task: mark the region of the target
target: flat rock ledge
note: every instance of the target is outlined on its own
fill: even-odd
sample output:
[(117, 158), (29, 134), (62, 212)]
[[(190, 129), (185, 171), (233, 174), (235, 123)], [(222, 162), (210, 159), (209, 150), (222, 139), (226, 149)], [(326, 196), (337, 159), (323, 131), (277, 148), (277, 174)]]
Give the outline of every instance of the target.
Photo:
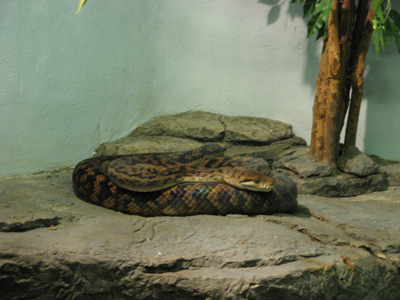
[(294, 214), (259, 215), (250, 217), (241, 215), (215, 216), (208, 215), (185, 217), (158, 217), (148, 218), (126, 215), (86, 203), (75, 196), (71, 186), (72, 169), (55, 173), (0, 179), (0, 299), (62, 299), (279, 299), (303, 300), (336, 299), (387, 299), (400, 300), (400, 201), (400, 190), (392, 187), (385, 191), (344, 198), (328, 198), (306, 195), (299, 195), (299, 210)]
[(184, 113), (163, 116), (155, 118), (136, 128), (128, 137), (113, 142), (101, 144), (94, 155), (122, 155), (158, 152), (156, 153), (186, 151), (210, 143), (219, 143), (225, 150), (225, 156), (250, 156), (262, 158), (270, 162), (273, 168), (293, 179), (297, 184), (299, 193), (319, 195), (327, 197), (333, 197), (352, 196), (375, 191), (385, 190), (390, 185), (400, 185), (400, 164), (377, 158), (373, 159), (354, 148), (347, 157), (340, 158), (340, 172), (335, 171), (327, 165), (312, 159), (309, 155), (305, 140), (294, 135), (290, 124), (270, 119), (241, 116), (228, 116), (200, 111), (190, 111)]

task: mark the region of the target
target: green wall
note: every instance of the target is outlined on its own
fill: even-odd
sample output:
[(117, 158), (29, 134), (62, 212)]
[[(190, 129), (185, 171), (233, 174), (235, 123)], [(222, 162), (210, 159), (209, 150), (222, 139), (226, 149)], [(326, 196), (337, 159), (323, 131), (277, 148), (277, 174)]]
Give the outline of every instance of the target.
[(78, 16), (74, 15), (78, 1), (28, 0), (2, 0), (0, 4), (0, 68), (1, 72), (0, 117), (0, 176), (4, 176), (50, 170), (70, 166), (76, 163), (79, 159), (90, 156), (97, 145), (102, 142), (112, 140), (127, 134), (129, 130), (149, 117), (149, 111), (145, 117), (148, 102), (147, 83), (151, 77), (151, 57), (148, 57), (147, 30), (142, 24), (146, 18), (143, 12), (147, 10), (145, 2), (136, 3), (130, 0), (118, 1), (118, 5), (112, 5), (112, 1), (89, 1), (85, 10)]
[[(199, 109), (233, 115), (249, 115), (277, 119), (293, 124), (295, 133), (309, 140), (313, 99), (321, 44), (305, 38), (306, 32), (301, 5), (289, 5), (289, 1), (207, 0), (147, 0), (89, 1), (78, 16), (74, 15), (78, 0), (1, 0), (0, 7), (0, 177), (68, 167), (89, 156), (100, 143), (123, 137), (138, 125), (156, 115)], [(399, 120), (400, 104), (399, 74), (400, 56), (392, 47), (378, 60), (372, 50), (369, 56), (366, 77), (366, 93), (361, 112), (358, 146), (368, 152), (400, 160)]]

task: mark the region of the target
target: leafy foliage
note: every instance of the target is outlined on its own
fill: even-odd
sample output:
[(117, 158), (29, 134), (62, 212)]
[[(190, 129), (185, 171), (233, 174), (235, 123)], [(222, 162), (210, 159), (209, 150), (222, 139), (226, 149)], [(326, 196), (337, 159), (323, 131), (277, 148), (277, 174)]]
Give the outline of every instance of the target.
[(393, 40), (397, 48), (400, 54), (400, 14), (396, 11), (391, 9), (390, 0), (386, 8), (384, 8), (384, 3), (379, 3), (386, 1), (381, 1), (375, 0), (373, 4), (374, 14), (373, 26), (374, 28), (374, 43), (376, 52), (379, 54), (380, 47), (383, 51)]
[[(377, 54), (379, 54), (380, 49), (384, 50), (393, 40), (400, 54), (400, 14), (391, 8), (391, 0), (372, 0), (372, 6), (374, 13), (373, 25), (374, 33), (374, 43)], [(309, 18), (307, 25), (308, 31), (307, 38), (317, 33), (317, 39), (324, 36), (327, 36), (327, 24), (333, 1), (334, 0), (292, 0), (291, 3), (303, 3), (303, 18)]]
[(307, 25), (308, 30), (307, 37), (309, 37), (317, 33), (317, 39), (323, 36), (327, 36), (327, 28), (326, 24), (328, 21), (333, 1), (334, 0), (292, 0), (291, 4), (292, 3), (304, 3), (303, 8), (303, 18), (309, 18)]

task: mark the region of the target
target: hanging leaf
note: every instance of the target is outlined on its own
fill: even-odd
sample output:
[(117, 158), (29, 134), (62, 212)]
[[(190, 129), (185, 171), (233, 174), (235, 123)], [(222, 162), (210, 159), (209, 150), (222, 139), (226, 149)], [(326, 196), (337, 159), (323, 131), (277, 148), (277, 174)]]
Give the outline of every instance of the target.
[[(392, 13), (390, 16), (393, 21), (393, 22), (388, 20), (387, 23), (389, 24), (385, 26), (385, 27), (392, 37), (391, 39), (387, 38), (385, 40), (385, 46), (387, 46), (390, 42), (394, 40), (394, 42), (397, 48), (399, 53), (400, 53), (400, 18), (395, 21), (393, 17), (392, 19)], [(396, 14), (400, 17), (400, 16), (396, 11), (395, 14)]]
[(378, 9), (385, 0), (372, 0), (372, 8), (375, 13), (375, 15)]
[(393, 21), (395, 25), (399, 28), (400, 28), (400, 15), (397, 11), (391, 10), (389, 14), (390, 17)]
[(327, 35), (326, 24), (324, 24), (322, 28), (319, 30), (317, 35), (316, 40), (320, 39), (322, 37), (327, 37)]
[(328, 14), (329, 15), (333, 2), (333, 0), (321, 0), (317, 2), (315, 6), (315, 12), (323, 12)]
[(308, 31), (307, 37), (309, 37), (314, 34), (318, 32), (322, 27), (324, 25), (324, 21), (323, 16), (321, 13), (316, 13), (318, 14), (314, 14), (310, 19), (307, 25)]
[(315, 1), (311, 0), (307, 0), (304, 4), (303, 9), (303, 17), (305, 18), (314, 13), (315, 9)]
[(374, 31), (374, 44), (376, 53), (379, 58), (380, 44), (380, 40), (381, 30), (379, 29)]
[(87, 1), (88, 0), (80, 0), (78, 6), (76, 13), (76, 15), (78, 14)]

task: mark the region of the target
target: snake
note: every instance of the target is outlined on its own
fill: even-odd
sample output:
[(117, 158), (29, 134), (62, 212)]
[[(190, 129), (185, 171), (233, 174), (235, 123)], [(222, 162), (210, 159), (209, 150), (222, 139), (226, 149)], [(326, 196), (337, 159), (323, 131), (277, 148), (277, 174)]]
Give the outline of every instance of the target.
[(209, 144), (187, 151), (175, 153), (156, 153), (124, 155), (99, 156), (86, 159), (78, 163), (73, 172), (72, 179), (74, 192), (81, 199), (89, 203), (124, 213), (146, 217), (163, 216), (186, 216), (202, 214), (219, 215), (237, 214), (254, 215), (281, 213), (293, 213), (297, 208), (297, 188), (295, 183), (286, 175), (276, 172), (271, 172), (268, 162), (261, 158), (241, 156), (235, 157), (224, 157), (222, 147), (217, 144)]

